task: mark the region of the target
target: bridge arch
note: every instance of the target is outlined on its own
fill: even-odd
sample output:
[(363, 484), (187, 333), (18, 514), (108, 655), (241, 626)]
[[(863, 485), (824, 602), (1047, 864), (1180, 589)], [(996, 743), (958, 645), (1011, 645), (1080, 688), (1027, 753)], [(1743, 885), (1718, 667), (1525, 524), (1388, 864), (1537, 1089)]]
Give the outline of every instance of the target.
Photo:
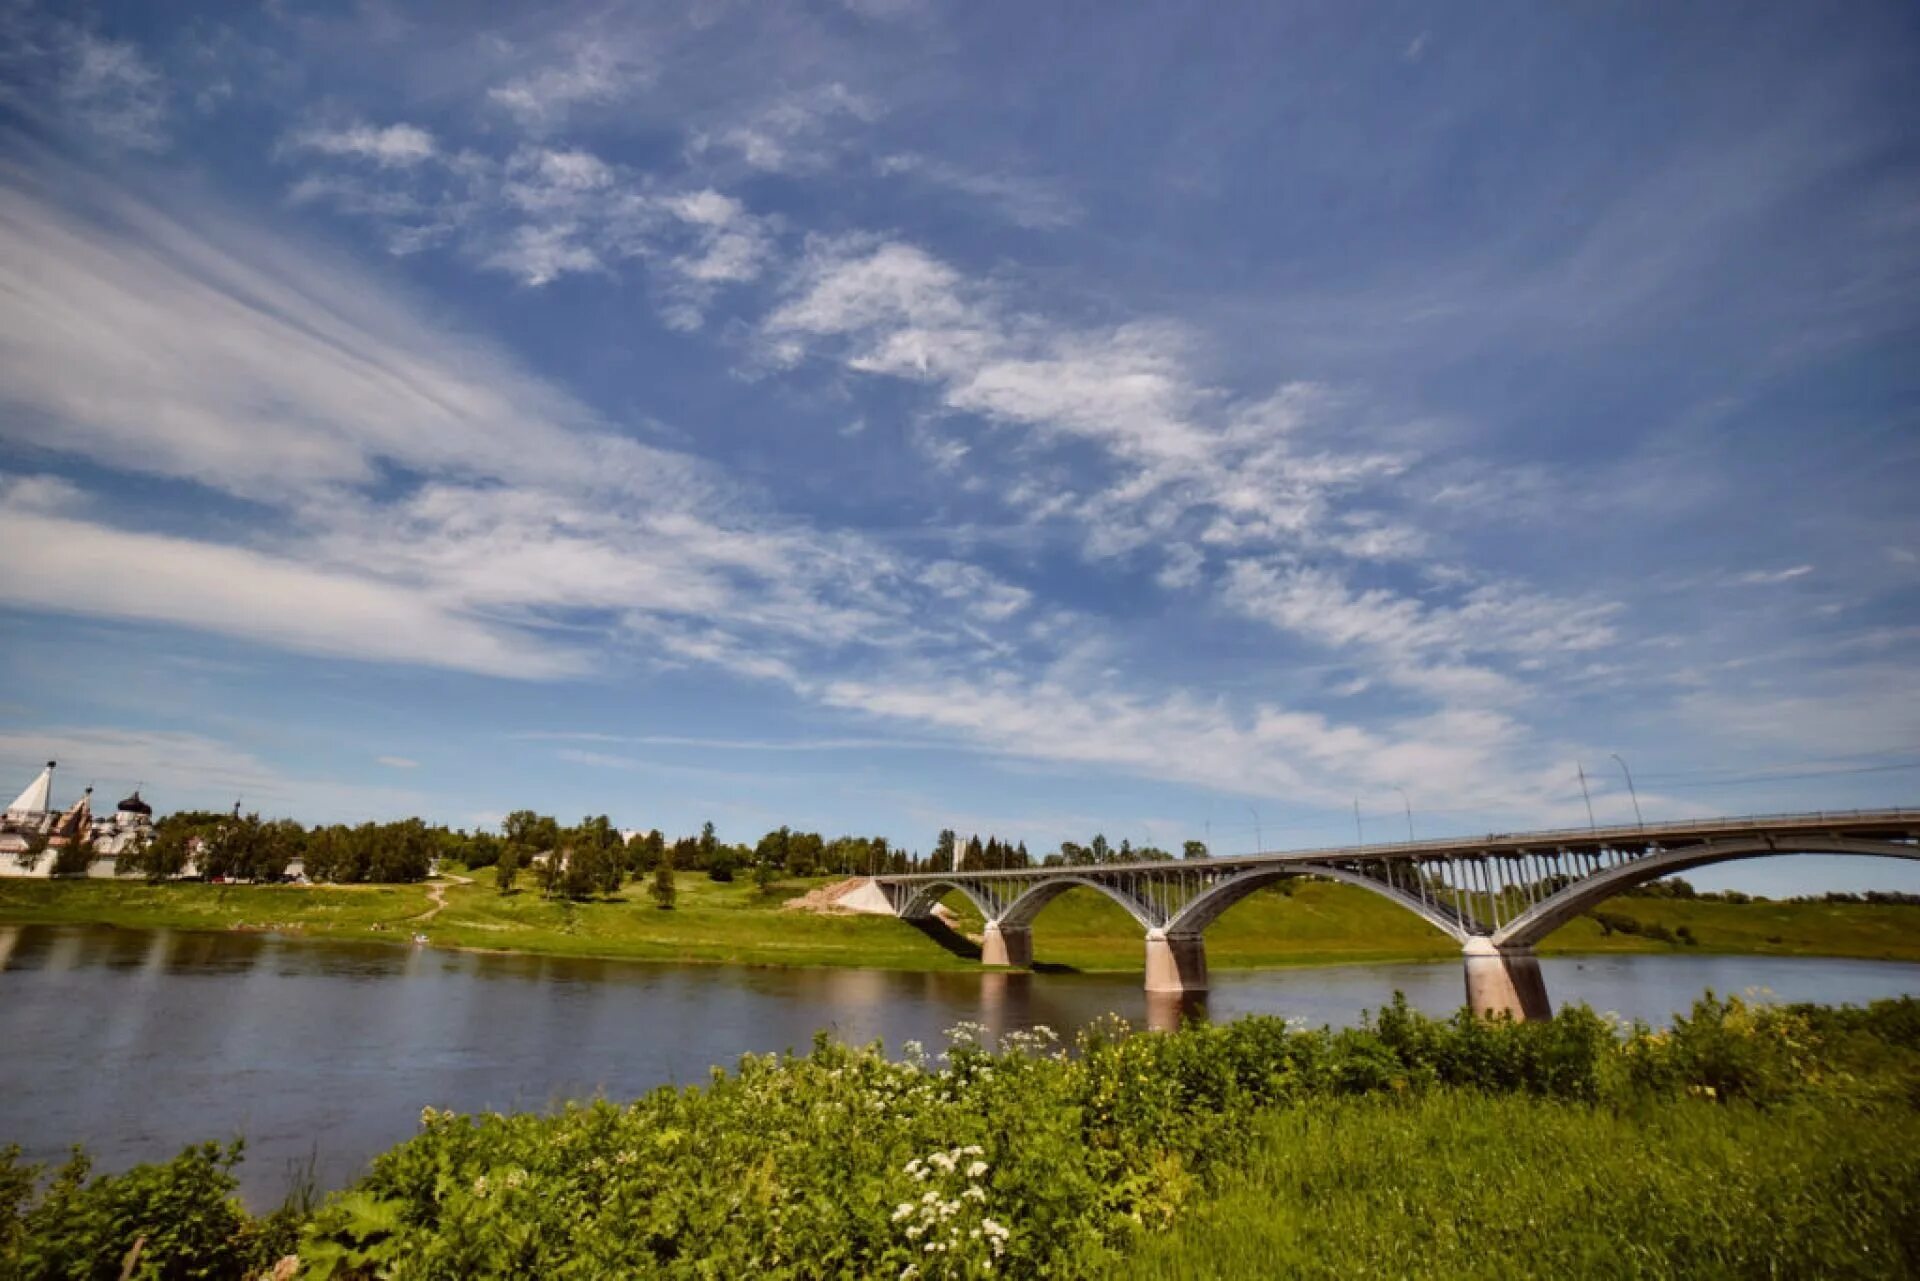
[(1160, 923), (1145, 903), (1115, 886), (1093, 877), (1067, 874), (1041, 880), (1014, 900), (999, 917), (1002, 928), (1027, 927), (1044, 908), (1067, 891), (1078, 886), (1086, 886), (1098, 891), (1118, 904), (1144, 927), (1150, 930), (1159, 927)]
[(1464, 943), (1468, 937), (1457, 921), (1437, 911), (1417, 897), (1389, 884), (1327, 865), (1291, 864), (1269, 870), (1253, 870), (1230, 878), (1198, 895), (1166, 924), (1166, 934), (1198, 935), (1227, 910), (1261, 888), (1292, 877), (1309, 876), (1331, 880), (1361, 888), (1383, 897), (1419, 917), (1456, 942)]
[(1574, 917), (1621, 892), (1670, 874), (1717, 863), (1781, 855), (1820, 854), (1868, 855), (1920, 860), (1920, 844), (1829, 836), (1767, 837), (1708, 842), (1666, 850), (1590, 875), (1544, 899), (1494, 933), (1490, 939), (1497, 948), (1529, 948)]
[(993, 921), (1000, 912), (1000, 905), (978, 889), (976, 885), (962, 879), (944, 880), (917, 883), (910, 892), (896, 907), (896, 913), (900, 918), (909, 920), (922, 919), (931, 916), (934, 908), (948, 892), (957, 890), (967, 898), (986, 920)]

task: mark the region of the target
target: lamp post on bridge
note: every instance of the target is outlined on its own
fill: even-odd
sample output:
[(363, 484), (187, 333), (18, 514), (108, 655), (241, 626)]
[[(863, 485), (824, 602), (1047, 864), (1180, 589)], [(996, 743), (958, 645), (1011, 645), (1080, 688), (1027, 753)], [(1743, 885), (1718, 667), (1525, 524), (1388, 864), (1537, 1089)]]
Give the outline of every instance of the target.
[(1632, 776), (1627, 764), (1618, 753), (1611, 753), (1612, 757), (1621, 767), (1625, 776), (1636, 817), (1636, 827), (1644, 829), (1644, 821), (1637, 800), (1637, 792), (1634, 785)]
[(1409, 843), (1416, 841), (1410, 803), (1407, 793), (1403, 788), (1396, 785), (1394, 789), (1402, 795), (1406, 816)]
[(1597, 831), (1597, 824), (1594, 817), (1589, 790), (1582, 763), (1577, 761), (1576, 766), (1589, 818), (1590, 831)]
[(1264, 851), (1264, 842), (1261, 832), (1259, 815), (1256, 809), (1249, 803), (1247, 807), (1254, 820), (1254, 828), (1256, 836), (1256, 853)]

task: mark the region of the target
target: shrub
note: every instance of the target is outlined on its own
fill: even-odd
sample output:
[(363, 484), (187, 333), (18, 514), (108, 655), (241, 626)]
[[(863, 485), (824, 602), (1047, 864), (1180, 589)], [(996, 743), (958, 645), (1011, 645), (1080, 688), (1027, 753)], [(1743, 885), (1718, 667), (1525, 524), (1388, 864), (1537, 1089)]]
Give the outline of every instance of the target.
[(122, 1175), (92, 1177), (89, 1159), (77, 1150), (35, 1194), (42, 1170), (19, 1163), (17, 1147), (0, 1152), (0, 1207), (7, 1215), (0, 1237), (7, 1276), (80, 1278), (236, 1278), (267, 1266), (292, 1246), (296, 1226), (281, 1215), (251, 1220), (233, 1195), (237, 1183), (230, 1172), (241, 1156), (241, 1143), (223, 1146), (210, 1143), (189, 1148), (167, 1163), (137, 1166)]

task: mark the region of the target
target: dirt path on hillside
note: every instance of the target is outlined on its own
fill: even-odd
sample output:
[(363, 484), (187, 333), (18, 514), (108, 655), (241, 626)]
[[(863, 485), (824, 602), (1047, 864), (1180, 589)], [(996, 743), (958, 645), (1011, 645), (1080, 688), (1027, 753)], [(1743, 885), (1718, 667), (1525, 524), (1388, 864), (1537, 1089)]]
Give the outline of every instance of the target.
[(448, 873), (443, 880), (438, 881), (429, 887), (429, 896), (434, 906), (421, 914), (407, 919), (407, 923), (424, 924), (432, 919), (447, 906), (445, 895), (448, 888), (454, 884), (464, 885), (473, 883), (473, 878), (460, 876)]

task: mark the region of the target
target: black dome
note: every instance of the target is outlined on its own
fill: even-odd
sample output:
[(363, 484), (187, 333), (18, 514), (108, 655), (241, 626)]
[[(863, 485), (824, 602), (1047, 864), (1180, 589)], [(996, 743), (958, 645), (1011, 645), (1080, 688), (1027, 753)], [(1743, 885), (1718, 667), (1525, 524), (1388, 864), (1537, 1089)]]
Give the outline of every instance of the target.
[(132, 812), (141, 814), (151, 817), (152, 811), (151, 806), (142, 800), (137, 790), (131, 796), (119, 802), (118, 807), (119, 812)]

